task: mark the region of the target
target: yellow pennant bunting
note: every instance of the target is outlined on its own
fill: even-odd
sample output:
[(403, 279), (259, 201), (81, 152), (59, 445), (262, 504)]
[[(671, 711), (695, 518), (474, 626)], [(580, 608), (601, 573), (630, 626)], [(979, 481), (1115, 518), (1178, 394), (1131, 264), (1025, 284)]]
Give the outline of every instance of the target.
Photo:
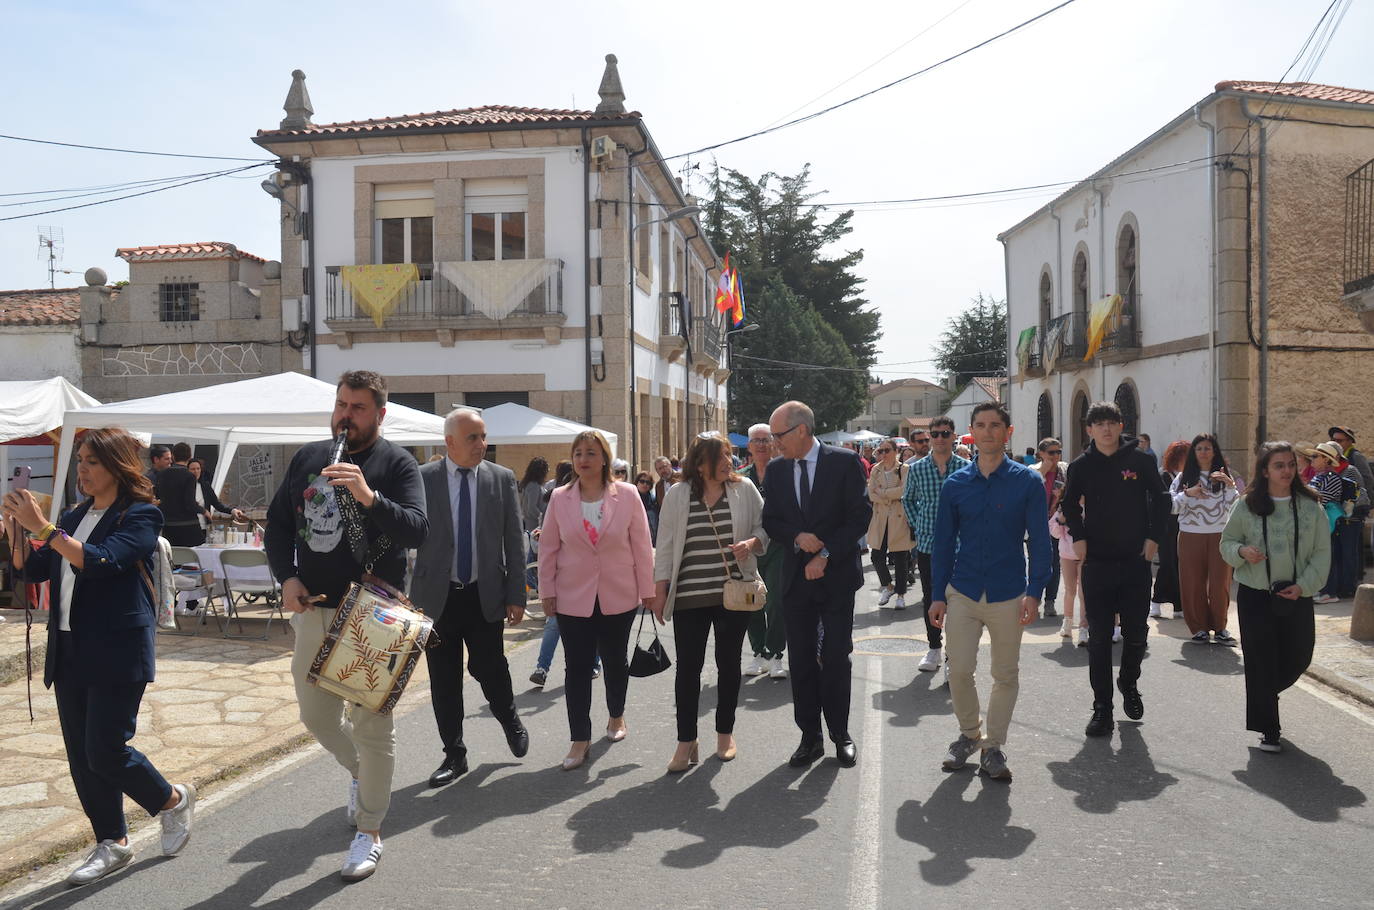
[(397, 264), (378, 264), (345, 266), (339, 271), (343, 282), (351, 291), (356, 305), (370, 316), (378, 328), (382, 327), (385, 319), (394, 309), (400, 295), (409, 284), (419, 279), (418, 267), (412, 263)]
[(1114, 326), (1122, 304), (1122, 297), (1118, 294), (1112, 294), (1092, 304), (1089, 314), (1088, 339), (1084, 361), (1091, 360), (1101, 345), (1110, 325)]

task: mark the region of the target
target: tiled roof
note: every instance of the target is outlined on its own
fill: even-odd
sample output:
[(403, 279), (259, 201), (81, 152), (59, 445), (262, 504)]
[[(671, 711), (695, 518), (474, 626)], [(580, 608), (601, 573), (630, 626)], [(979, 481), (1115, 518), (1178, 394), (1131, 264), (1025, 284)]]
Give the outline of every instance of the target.
[(77, 325), (80, 320), (80, 308), (79, 289), (75, 288), (0, 291), (0, 325), (19, 326), (50, 326)]
[(1234, 91), (1279, 97), (1321, 101), (1374, 105), (1374, 91), (1354, 89), (1313, 83), (1287, 83), (1236, 81), (1224, 81), (1216, 85), (1217, 92)]
[(129, 262), (181, 260), (247, 259), (261, 263), (265, 262), (264, 258), (239, 250), (234, 244), (218, 241), (168, 244), (116, 249), (116, 255)]
[(994, 401), (1000, 401), (999, 390), (1000, 381), (996, 379), (984, 377), (973, 377), (973, 382), (987, 395), (989, 400)]
[(580, 110), (531, 108), (500, 105), (487, 105), (479, 107), (325, 124), (316, 124), (303, 129), (279, 130), (258, 130), (258, 137), (322, 136), (363, 133), (370, 134), (422, 129), (462, 128), (527, 124), (534, 125), (611, 120), (631, 121), (641, 119), (638, 111), (617, 114)]

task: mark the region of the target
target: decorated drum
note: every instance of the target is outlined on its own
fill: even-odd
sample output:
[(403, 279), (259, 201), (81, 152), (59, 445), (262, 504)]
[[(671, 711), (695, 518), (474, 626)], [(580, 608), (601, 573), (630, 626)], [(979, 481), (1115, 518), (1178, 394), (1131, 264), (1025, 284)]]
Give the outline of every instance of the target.
[(355, 582), (351, 584), (339, 607), (308, 673), (309, 680), (318, 687), (378, 714), (389, 714), (397, 703), (431, 634), (433, 621), (380, 588)]

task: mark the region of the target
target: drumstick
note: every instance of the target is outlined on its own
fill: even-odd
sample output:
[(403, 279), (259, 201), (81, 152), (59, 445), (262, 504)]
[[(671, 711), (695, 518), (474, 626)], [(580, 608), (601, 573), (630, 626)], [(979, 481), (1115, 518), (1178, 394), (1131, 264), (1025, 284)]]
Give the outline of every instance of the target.
[(326, 595), (321, 594), (306, 598), (297, 598), (305, 603), (314, 604), (323, 603), (328, 599)]

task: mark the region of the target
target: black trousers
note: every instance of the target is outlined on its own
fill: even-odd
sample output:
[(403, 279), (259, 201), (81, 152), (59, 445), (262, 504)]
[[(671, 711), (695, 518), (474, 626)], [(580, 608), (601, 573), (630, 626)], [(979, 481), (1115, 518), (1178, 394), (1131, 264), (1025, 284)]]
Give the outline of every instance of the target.
[(1282, 616), (1273, 609), (1268, 592), (1238, 585), (1237, 602), (1246, 689), (1246, 729), (1261, 733), (1278, 735), (1281, 730), (1279, 712), (1279, 694), (1294, 684), (1311, 664), (1315, 637), (1314, 606), (1311, 598), (1300, 598), (1291, 603), (1291, 612)]
[(784, 599), (789, 672), (794, 704), (794, 719), (805, 741), (814, 742), (822, 740), (822, 717), (834, 742), (847, 737), (851, 689), (851, 664), (854, 599), (854, 591), (832, 591), (823, 581), (806, 581), (799, 566)]
[(1112, 673), (1112, 636), (1116, 618), (1119, 614), (1123, 640), (1119, 677), (1123, 684), (1134, 684), (1141, 676), (1141, 664), (1146, 650), (1147, 624), (1152, 580), (1150, 564), (1141, 556), (1118, 560), (1102, 559), (1094, 560), (1090, 553), (1082, 568), (1081, 584), (1089, 630), (1089, 671), (1095, 706), (1112, 707), (1114, 699)]
[(1159, 570), (1156, 574), (1151, 599), (1154, 603), (1174, 605), (1175, 611), (1182, 611), (1178, 559), (1178, 523), (1176, 518), (1171, 516), (1168, 521), (1158, 547)]
[[(870, 551), (873, 566), (880, 582), (883, 587), (894, 586), (896, 594), (904, 596), (907, 592), (910, 551), (890, 551), (886, 549), (886, 534), (882, 546), (873, 548)], [(888, 565), (890, 555), (892, 562), (891, 572)]]
[(206, 530), (196, 525), (163, 526), (162, 536), (173, 546), (193, 547), (203, 545), (206, 540)]
[(598, 600), (591, 616), (581, 617), (558, 613), (558, 625), (565, 656), (565, 679), (566, 705), (571, 741), (578, 742), (591, 740), (592, 674), (597, 654), (601, 657), (608, 714), (613, 718), (624, 716), (629, 679), (627, 653), (630, 634), (638, 611), (630, 610), (623, 613), (608, 615), (601, 613)]
[[(137, 716), (146, 683), (106, 683), (96, 686), (64, 683), (61, 663), (53, 687), (72, 780), (80, 802), (97, 840), (119, 840), (128, 834), (122, 801), (126, 794), (152, 817), (158, 814), (171, 795), (173, 789), (145, 756), (127, 743), (135, 735)], [(69, 641), (60, 643), (59, 657), (75, 653)]]
[(504, 651), (501, 621), (489, 622), (483, 614), (477, 585), (471, 584), (461, 589), (451, 586), (444, 609), (433, 625), (441, 644), (426, 651), (433, 708), (439, 733), (446, 754), (452, 758), (467, 754), (463, 739), (463, 653), (466, 646), (469, 672), (478, 682), (494, 716), (504, 726), (516, 721), (513, 687)]
[(929, 613), (932, 602), (932, 580), (933, 576), (930, 553), (914, 550), (923, 591), (922, 598), (923, 617), (928, 641), (931, 648), (938, 649), (942, 647), (942, 630), (931, 623)]
[(715, 656), (718, 678), (718, 698), (716, 714), (716, 733), (729, 734), (733, 732), (741, 684), (740, 658), (744, 637), (754, 613), (728, 610), (722, 605), (676, 610), (672, 616), (677, 657), (675, 671), (676, 724), (679, 743), (697, 740), (701, 681), (709, 632), (715, 629)]

